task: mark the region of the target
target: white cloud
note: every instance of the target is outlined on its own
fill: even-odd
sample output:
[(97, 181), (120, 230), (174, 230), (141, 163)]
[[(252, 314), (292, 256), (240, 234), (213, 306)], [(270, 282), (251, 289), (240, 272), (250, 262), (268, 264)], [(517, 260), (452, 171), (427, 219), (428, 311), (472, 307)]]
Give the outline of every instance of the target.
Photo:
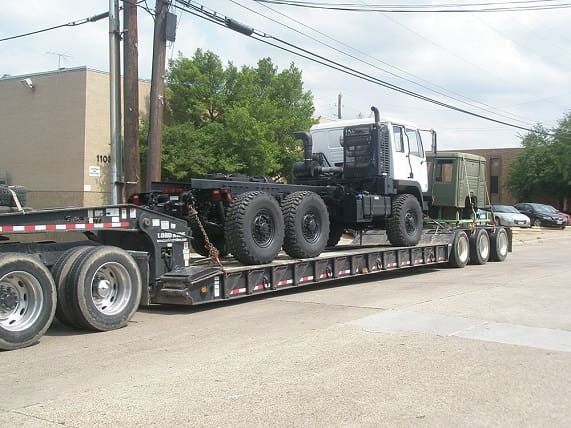
[[(255, 2), (248, 0), (225, 1), (201, 0), (206, 7), (266, 33), (397, 85), (485, 115), (493, 114), (450, 99), (379, 70), (385, 69), (438, 91), (453, 91), (452, 96), (472, 103), (484, 103), (483, 108), (533, 123), (543, 121), (550, 127), (569, 110), (571, 55), (571, 39), (567, 30), (571, 10), (490, 14), (391, 14), (336, 12), (272, 6), (276, 10), (324, 33), (318, 34)], [(174, 10), (180, 17), (176, 41), (168, 52), (168, 57), (176, 57), (179, 51), (189, 58), (197, 48), (214, 51), (224, 63), (231, 62), (238, 66), (255, 64), (262, 57), (269, 56), (281, 69), (293, 62), (302, 70), (305, 87), (313, 92), (317, 115), (335, 117), (337, 110), (337, 97), (341, 92), (344, 118), (368, 113), (370, 106), (375, 104), (384, 113), (404, 118), (439, 131), (441, 147), (456, 149), (518, 146), (520, 131), (444, 109), (351, 77), (266, 45), (178, 10)], [(16, 75), (57, 69), (58, 56), (46, 52), (65, 54), (60, 65), (68, 67), (85, 65), (105, 71), (108, 67), (108, 20), (63, 29), (0, 43), (0, 74)], [(108, 0), (79, 1), (75, 0), (28, 0), (25, 5), (6, 1), (0, 20), (0, 38), (48, 27), (95, 15), (108, 9)], [(139, 69), (141, 78), (150, 78), (152, 51), (153, 21), (147, 13), (139, 10)], [(324, 46), (299, 33), (309, 35), (375, 65), (371, 67)], [(256, 13), (273, 18), (277, 23), (265, 18)], [(293, 31), (278, 23), (297, 29)], [(511, 122), (515, 120), (493, 116)]]

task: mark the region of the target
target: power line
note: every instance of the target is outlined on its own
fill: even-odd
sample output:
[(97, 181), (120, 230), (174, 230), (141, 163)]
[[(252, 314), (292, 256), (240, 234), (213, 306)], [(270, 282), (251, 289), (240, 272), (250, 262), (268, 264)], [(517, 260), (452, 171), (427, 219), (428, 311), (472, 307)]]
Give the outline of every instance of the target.
[(108, 17), (110, 13), (107, 11), (102, 13), (86, 18), (46, 28), (30, 32), (8, 37), (1, 39), (0, 38), (0, 42), (19, 38), (37, 34), (53, 30), (64, 27), (72, 27), (81, 25), (92, 22), (95, 22)]
[(175, 0), (174, 7), (178, 8), (206, 20), (221, 26), (232, 29), (256, 40), (284, 51), (360, 79), (427, 102), (452, 110), (482, 119), (529, 132), (536, 132), (535, 129), (518, 125), (497, 119), (464, 109), (426, 96), (390, 83), (326, 58), (320, 55), (268, 34), (260, 32), (254, 29), (229, 18), (215, 11), (208, 11), (203, 5), (195, 6), (197, 3), (190, 0)]
[[(531, 11), (549, 10), (571, 8), (571, 3), (549, 4), (523, 4), (522, 6), (488, 7), (479, 8), (471, 7), (465, 7), (461, 4), (455, 4), (453, 10), (452, 5), (423, 5), (419, 6), (409, 5), (369, 5), (365, 6), (353, 3), (344, 3), (308, 2), (285, 0), (253, 0), (259, 3), (265, 3), (313, 9), (340, 11), (361, 12), (407, 13), (475, 13)], [(537, 3), (532, 0), (531, 1), (509, 2), (504, 4), (533, 3)], [(555, 0), (539, 0), (541, 3)]]
[[(453, 91), (447, 89), (385, 62), (371, 56), (336, 39), (290, 17), (264, 4), (262, 6), (307, 28), (359, 53), (408, 75), (418, 79), (449, 93), (442, 92), (388, 70), (384, 69), (342, 50), (276, 20), (239, 3), (233, 0), (229, 0), (233, 3), (249, 11), (259, 15), (273, 22), (283, 26), (340, 53), (374, 68), (400, 79), (421, 87), (435, 93), (464, 104), (484, 111), (528, 125), (533, 125), (532, 121), (518, 119), (515, 115), (498, 113), (497, 111), (489, 110), (494, 108), (488, 104), (472, 99)], [(448, 94), (454, 94), (465, 99), (463, 100)], [(473, 104), (477, 103), (481, 105)]]

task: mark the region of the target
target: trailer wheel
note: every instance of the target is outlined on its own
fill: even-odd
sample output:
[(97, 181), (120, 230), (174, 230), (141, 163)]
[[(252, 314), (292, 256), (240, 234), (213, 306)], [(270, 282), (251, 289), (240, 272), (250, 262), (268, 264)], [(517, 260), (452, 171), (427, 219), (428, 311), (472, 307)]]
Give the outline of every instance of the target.
[[(79, 247), (74, 247), (64, 252), (53, 266), (51, 270), (56, 286), (58, 296), (62, 296), (64, 292), (65, 282), (72, 266), (78, 258), (88, 250), (93, 248), (93, 246), (77, 246)], [(72, 320), (70, 313), (70, 310), (66, 304), (66, 298), (58, 298), (56, 307), (55, 316), (60, 322), (68, 326), (72, 327), (76, 324)]]
[(282, 202), (282, 211), (284, 219), (285, 233), (283, 248), (288, 255), (294, 258), (308, 258), (318, 256), (324, 249), (328, 240), (330, 228), (328, 211), (326, 206), (321, 197), (315, 193), (310, 191), (302, 191), (289, 194)]
[(341, 238), (344, 232), (344, 226), (345, 225), (341, 224), (330, 223), (330, 227), (329, 234), (326, 247), (333, 247), (337, 245)]
[(11, 350), (26, 347), (37, 343), (52, 322), (54, 316), (56, 301), (56, 294), (55, 285), (49, 270), (38, 260), (27, 254), (6, 253), (0, 256), (0, 350)]
[(448, 263), (449, 266), (455, 268), (462, 268), (466, 266), (469, 260), (470, 253), (470, 249), (469, 240), (465, 231), (459, 230), (455, 234), (450, 253)]
[(476, 228), (472, 235), (470, 237), (470, 263), (477, 265), (483, 265), (489, 260), (490, 256), (490, 238), (486, 230), (482, 228)]
[(386, 232), (390, 243), (394, 246), (412, 246), (417, 245), (421, 238), (423, 223), (423, 214), (418, 200), (414, 195), (408, 194), (403, 194), (395, 197), (392, 201), (392, 216), (387, 221)]
[(239, 261), (245, 264), (261, 264), (271, 262), (277, 255), (281, 249), (284, 238), (284, 220), (279, 204), (271, 195), (261, 191), (244, 192), (233, 199), (229, 207), (225, 224), (225, 234), (228, 250)]
[(508, 253), (508, 247), (509, 243), (507, 231), (502, 227), (498, 227), (491, 235), (490, 242), (491, 240), (491, 249), (490, 260), (496, 262), (500, 262), (504, 261), (507, 257)]
[(97, 246), (83, 253), (75, 260), (65, 281), (60, 299), (64, 299), (63, 306), (69, 310), (69, 318), (75, 327), (99, 331), (106, 331), (120, 328), (125, 326), (135, 313), (140, 302), (142, 282), (139, 269), (134, 259), (125, 251), (117, 247), (105, 246)]

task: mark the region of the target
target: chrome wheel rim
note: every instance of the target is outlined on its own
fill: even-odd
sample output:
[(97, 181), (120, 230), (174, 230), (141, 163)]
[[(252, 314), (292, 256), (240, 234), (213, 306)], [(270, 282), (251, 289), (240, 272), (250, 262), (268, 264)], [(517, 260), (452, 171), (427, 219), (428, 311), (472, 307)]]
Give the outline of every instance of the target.
[(0, 326), (6, 330), (14, 332), (26, 330), (35, 324), (41, 313), (44, 302), (44, 297), (40, 283), (37, 278), (25, 271), (15, 271), (7, 274), (0, 279)]
[(93, 277), (91, 284), (91, 298), (93, 303), (99, 312), (108, 315), (114, 315), (122, 312), (127, 306), (132, 294), (133, 285), (127, 270), (123, 265), (114, 262), (110, 262), (104, 264), (98, 268)]

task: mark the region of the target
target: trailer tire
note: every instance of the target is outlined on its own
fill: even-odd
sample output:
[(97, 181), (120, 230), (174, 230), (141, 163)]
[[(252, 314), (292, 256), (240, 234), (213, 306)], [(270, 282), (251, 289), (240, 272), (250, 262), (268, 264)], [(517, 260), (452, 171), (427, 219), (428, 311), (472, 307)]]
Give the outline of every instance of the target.
[(470, 237), (470, 264), (479, 265), (483, 265), (489, 260), (490, 256), (490, 238), (487, 231), (482, 228), (476, 228)]
[(470, 249), (469, 240), (466, 232), (460, 230), (456, 232), (452, 244), (448, 262), (448, 266), (455, 268), (464, 268), (467, 264), (469, 260), (470, 256)]
[(491, 243), (491, 249), (490, 260), (494, 262), (503, 262), (507, 258), (508, 252), (509, 241), (508, 237), (508, 233), (504, 227), (498, 227), (491, 235), (490, 239)]
[(50, 325), (54, 316), (56, 304), (56, 288), (52, 277), (48, 269), (38, 260), (31, 255), (14, 253), (0, 254), (0, 350), (13, 350), (29, 346), (38, 342)]
[(239, 261), (245, 264), (261, 264), (271, 262), (277, 255), (282, 247), (284, 239), (284, 221), (281, 209), (275, 198), (262, 191), (252, 191), (240, 194), (231, 201), (227, 214), (225, 225), (225, 234), (228, 250)]
[(110, 246), (97, 246), (83, 253), (75, 260), (65, 281), (63, 292), (59, 299), (65, 299), (64, 306), (69, 309), (69, 318), (75, 327), (98, 331), (107, 331), (125, 327), (138, 308), (141, 297), (142, 280), (138, 266), (132, 256), (122, 249)]
[(283, 247), (286, 253), (293, 258), (309, 258), (318, 256), (324, 249), (327, 243), (329, 235), (329, 216), (327, 208), (321, 197), (315, 193), (310, 191), (301, 191), (289, 194), (282, 202), (281, 206), (284, 220), (284, 227), (285, 233)]
[[(72, 267), (76, 260), (89, 249), (93, 248), (93, 246), (78, 246), (69, 249), (63, 253), (54, 265), (51, 270), (56, 286), (58, 296), (62, 296), (67, 278)], [(76, 323), (71, 319), (71, 311), (66, 304), (67, 300), (64, 298), (58, 298), (57, 301), (55, 316), (60, 322), (70, 327), (74, 327)]]
[(332, 247), (336, 246), (339, 242), (343, 234), (345, 229), (343, 224), (340, 224), (330, 223), (330, 227), (329, 234), (326, 247)]
[(390, 243), (394, 246), (403, 246), (407, 247), (417, 245), (421, 238), (423, 225), (423, 214), (418, 200), (413, 194), (401, 194), (392, 199), (392, 215), (387, 221), (386, 232)]
[(25, 206), (27, 198), (27, 192), (25, 186), (14, 186), (0, 185), (0, 206), (16, 207), (17, 206), (11, 191), (10, 190), (14, 191), (22, 207)]

